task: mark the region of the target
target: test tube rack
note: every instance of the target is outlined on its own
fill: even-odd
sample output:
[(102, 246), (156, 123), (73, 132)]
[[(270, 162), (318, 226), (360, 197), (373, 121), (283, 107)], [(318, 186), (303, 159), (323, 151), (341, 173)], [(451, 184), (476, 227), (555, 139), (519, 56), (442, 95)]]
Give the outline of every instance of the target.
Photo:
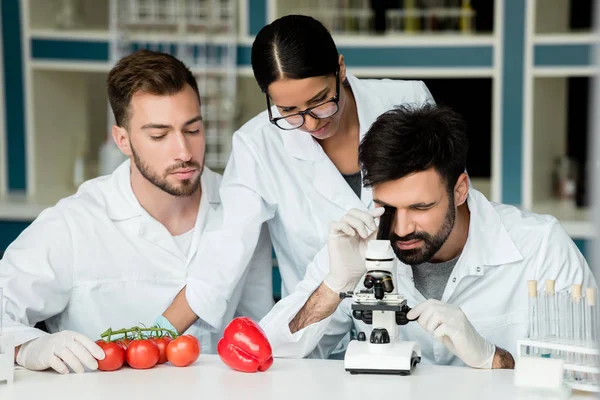
[[(573, 355), (586, 356), (590, 356), (587, 362), (580, 363), (564, 362), (563, 367), (565, 372), (592, 374), (600, 376), (600, 368), (598, 364), (600, 353), (600, 349), (596, 346), (588, 346), (570, 342), (559, 343), (554, 341), (529, 339), (523, 339), (518, 341), (517, 352), (517, 357), (528, 356), (536, 349), (540, 350), (537, 352), (542, 354), (542, 350), (553, 350)], [(566, 380), (565, 382), (571, 389), (589, 392), (600, 392), (600, 382), (592, 383), (587, 383), (574, 380)]]

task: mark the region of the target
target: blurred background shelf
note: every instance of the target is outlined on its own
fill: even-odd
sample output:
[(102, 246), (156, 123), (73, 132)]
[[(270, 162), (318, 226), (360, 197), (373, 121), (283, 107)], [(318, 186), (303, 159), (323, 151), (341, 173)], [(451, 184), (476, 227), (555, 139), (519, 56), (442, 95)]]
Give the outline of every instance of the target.
[(111, 36), (110, 32), (106, 29), (69, 29), (67, 30), (35, 28), (31, 30), (31, 38), (50, 39), (73, 39), (95, 41), (106, 41), (110, 40)]
[(56, 190), (45, 198), (41, 198), (29, 195), (13, 193), (4, 195), (0, 199), (0, 220), (5, 221), (24, 221), (29, 222), (34, 220), (43, 210), (56, 204), (57, 200), (70, 195), (74, 193), (67, 190)]
[(27, 30), (32, 31), (42, 31), (47, 33), (54, 32), (58, 34), (71, 34), (75, 37), (83, 32), (86, 34), (92, 34), (109, 31), (109, 0), (79, 0), (75, 1), (67, 0), (28, 0), (28, 4), (23, 4), (23, 11)]
[(551, 201), (540, 202), (535, 204), (531, 207), (531, 211), (540, 214), (549, 214), (557, 218), (570, 236), (580, 238), (589, 239), (597, 236), (597, 229), (594, 225), (589, 210), (585, 208), (576, 207), (574, 203), (570, 201), (551, 200)]
[(533, 0), (531, 5), (533, 13), (534, 25), (533, 31), (536, 35), (543, 34), (562, 34), (566, 33), (575, 35), (580, 34), (589, 34), (592, 30), (592, 21), (594, 13), (593, 2), (586, 0), (552, 0), (551, 5), (546, 0)]
[(18, 0), (2, 3), (3, 51), (6, 71), (3, 100), (7, 123), (0, 131), (0, 151), (8, 156), (0, 159), (0, 220), (32, 220), (41, 209), (76, 191), (75, 165), (83, 159), (86, 180), (98, 175), (98, 152), (109, 131), (110, 121), (105, 92), (106, 75), (118, 57), (140, 47), (170, 52), (188, 64), (199, 81), (207, 127), (208, 165), (221, 172), (227, 162), (231, 135), (240, 126), (265, 108), (264, 97), (254, 80), (250, 65), (250, 51), (254, 36), (267, 22), (290, 12), (305, 12), (328, 25), (351, 73), (363, 78), (423, 79), (438, 102), (453, 107), (467, 118), (471, 147), (468, 167), (473, 185), (492, 200), (518, 205), (525, 210), (555, 215), (579, 245), (596, 235), (588, 216), (586, 202), (560, 201), (554, 191), (555, 160), (568, 157), (577, 165), (586, 165), (588, 93), (584, 92), (597, 72), (593, 57), (594, 37), (591, 30), (592, 0), (555, 0), (550, 8), (543, 0), (388, 0), (377, 2), (366, 0)]

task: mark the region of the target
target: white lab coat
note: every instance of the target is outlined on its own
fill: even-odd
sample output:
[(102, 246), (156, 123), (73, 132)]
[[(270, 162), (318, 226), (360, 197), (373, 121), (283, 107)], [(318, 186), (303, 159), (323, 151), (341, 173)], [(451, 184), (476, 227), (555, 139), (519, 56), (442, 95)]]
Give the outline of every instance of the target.
[[(17, 345), (44, 334), (32, 325), (45, 320), (49, 332), (72, 330), (82, 333), (95, 340), (109, 327), (116, 329), (142, 324), (150, 327), (156, 318), (167, 308), (185, 283), (189, 266), (198, 258), (197, 249), (203, 239), (202, 231), (220, 223), (218, 188), (222, 177), (205, 167), (201, 178), (202, 196), (189, 253), (185, 255), (167, 229), (144, 210), (136, 199), (130, 184), (130, 164), (127, 160), (111, 175), (97, 178), (82, 184), (76, 194), (60, 201), (55, 206), (45, 210), (9, 247), (0, 263), (0, 287), (4, 287), (4, 332), (13, 335)], [(272, 250), (267, 229), (262, 233), (246, 274), (235, 286), (235, 290), (226, 312), (226, 319), (232, 319), (237, 309), (257, 321), (265, 315), (273, 305), (272, 288)], [(198, 322), (186, 332), (200, 338), (203, 353), (214, 353), (221, 332), (208, 333), (207, 327)]]
[[(450, 276), (441, 301), (460, 306), (476, 330), (490, 342), (508, 351), (516, 358), (517, 341), (528, 336), (528, 280), (536, 280), (541, 291), (546, 279), (555, 279), (557, 292), (575, 283), (596, 287), (596, 283), (584, 258), (560, 224), (554, 217), (523, 212), (513, 206), (491, 203), (475, 189), (469, 189), (468, 206), (471, 213), (468, 239), (456, 265)], [(328, 252), (325, 247), (310, 266), (304, 279), (297, 287), (295, 292), (279, 302), (260, 323), (269, 338), (276, 357), (326, 357), (342, 337), (353, 328), (370, 335), (372, 327), (352, 318), (351, 299), (345, 299), (332, 316), (292, 334), (287, 326), (322, 281), (329, 270)], [(400, 339), (418, 342), (422, 349), (422, 362), (430, 364), (465, 365), (456, 357), (414, 321), (400, 327)], [(398, 293), (403, 294), (411, 308), (427, 300), (414, 286), (411, 266), (399, 263), (395, 280)]]
[[(207, 323), (216, 327), (221, 325), (227, 302), (252, 253), (262, 224), (267, 220), (282, 279), (282, 295), (287, 295), (301, 281), (310, 262), (325, 245), (329, 223), (340, 218), (351, 208), (373, 208), (371, 189), (363, 188), (360, 199), (353, 191), (319, 144), (310, 134), (298, 130), (284, 131), (271, 124), (265, 111), (248, 122), (234, 134), (230, 159), (225, 171), (221, 188), (224, 223), (219, 230), (207, 232), (201, 247), (199, 261), (190, 272), (186, 294), (188, 302), (195, 313)], [(348, 80), (355, 98), (358, 112), (361, 139), (378, 116), (396, 105), (432, 101), (431, 95), (424, 84), (419, 81), (363, 80), (348, 75)], [(219, 274), (208, 274), (214, 268)], [(278, 115), (274, 106), (273, 112)]]

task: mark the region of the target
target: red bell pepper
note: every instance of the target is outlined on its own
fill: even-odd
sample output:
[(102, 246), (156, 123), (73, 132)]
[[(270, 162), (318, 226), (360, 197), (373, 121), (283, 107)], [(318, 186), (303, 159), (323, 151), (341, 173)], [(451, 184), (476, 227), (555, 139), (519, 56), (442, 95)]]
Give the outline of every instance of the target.
[(232, 320), (225, 329), (223, 336), (218, 343), (217, 350), (222, 361), (232, 369), (243, 372), (247, 372), (266, 371), (273, 363), (272, 351), (271, 346), (264, 332), (260, 326), (249, 318), (245, 317), (239, 317)]

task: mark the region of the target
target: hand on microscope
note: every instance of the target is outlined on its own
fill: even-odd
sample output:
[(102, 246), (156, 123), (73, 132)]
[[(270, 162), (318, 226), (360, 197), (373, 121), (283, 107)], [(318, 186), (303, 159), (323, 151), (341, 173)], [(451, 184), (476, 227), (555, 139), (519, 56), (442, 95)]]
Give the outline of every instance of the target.
[(384, 213), (384, 207), (368, 211), (354, 209), (350, 210), (340, 221), (332, 222), (330, 226), (328, 243), (329, 271), (321, 285), (314, 291), (300, 311), (296, 315), (289, 324), (289, 329), (292, 334), (312, 324), (331, 316), (341, 302), (339, 293), (353, 291), (366, 272), (365, 257), (368, 242), (376, 237), (377, 227), (375, 220)]
[(376, 219), (385, 212), (383, 206), (372, 210), (366, 211), (355, 209), (350, 210), (340, 221), (332, 222), (330, 226), (328, 244), (330, 270), (323, 283), (336, 293), (353, 291), (366, 272), (365, 261), (365, 252), (369, 241), (376, 238), (377, 230)]
[(461, 308), (455, 305), (441, 302), (434, 299), (430, 299), (414, 307), (407, 315), (408, 320), (417, 320), (420, 326), (428, 332), (432, 333), (436, 339), (440, 340), (449, 350), (469, 366), (475, 368), (492, 369), (497, 347), (490, 343), (478, 333), (469, 321)]

